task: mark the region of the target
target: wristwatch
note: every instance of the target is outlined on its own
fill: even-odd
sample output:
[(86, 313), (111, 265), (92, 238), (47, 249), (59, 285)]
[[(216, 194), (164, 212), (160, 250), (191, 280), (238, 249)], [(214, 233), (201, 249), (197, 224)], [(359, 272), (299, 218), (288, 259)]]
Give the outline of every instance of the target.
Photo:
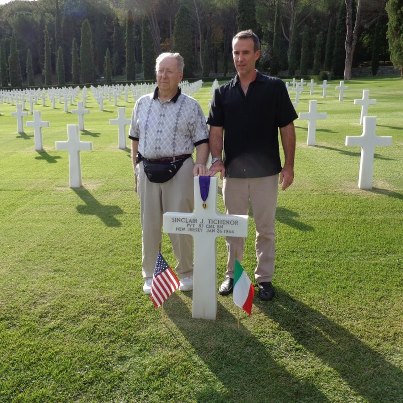
[(212, 165), (216, 162), (218, 161), (223, 162), (222, 159), (223, 158), (217, 157), (213, 157), (211, 161), (211, 165)]

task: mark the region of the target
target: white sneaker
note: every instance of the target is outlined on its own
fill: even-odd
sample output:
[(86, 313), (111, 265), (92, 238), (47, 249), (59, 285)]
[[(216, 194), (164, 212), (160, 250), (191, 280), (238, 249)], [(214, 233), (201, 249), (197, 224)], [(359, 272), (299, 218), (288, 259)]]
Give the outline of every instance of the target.
[(151, 292), (152, 278), (149, 278), (145, 280), (143, 287), (143, 292), (146, 294), (150, 294)]
[(179, 290), (182, 291), (191, 291), (193, 288), (193, 279), (190, 275), (189, 277), (185, 277), (181, 279), (180, 280)]

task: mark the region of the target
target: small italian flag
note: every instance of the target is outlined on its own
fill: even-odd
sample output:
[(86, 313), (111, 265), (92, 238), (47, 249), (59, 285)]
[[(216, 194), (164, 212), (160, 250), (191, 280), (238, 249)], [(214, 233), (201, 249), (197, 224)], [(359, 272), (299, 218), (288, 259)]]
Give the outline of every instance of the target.
[(254, 295), (254, 288), (249, 278), (241, 265), (238, 260), (235, 260), (234, 271), (234, 280), (233, 297), (234, 303), (245, 311), (249, 315), (251, 314), (252, 306)]

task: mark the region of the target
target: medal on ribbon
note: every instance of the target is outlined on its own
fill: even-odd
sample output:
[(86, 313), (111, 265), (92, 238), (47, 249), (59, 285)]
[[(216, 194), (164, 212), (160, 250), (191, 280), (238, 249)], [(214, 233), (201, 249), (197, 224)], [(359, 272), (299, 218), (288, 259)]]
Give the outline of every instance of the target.
[(208, 197), (210, 185), (210, 176), (199, 176), (199, 179), (200, 195), (203, 202), (203, 204), (202, 205), (205, 210), (207, 206), (206, 201)]

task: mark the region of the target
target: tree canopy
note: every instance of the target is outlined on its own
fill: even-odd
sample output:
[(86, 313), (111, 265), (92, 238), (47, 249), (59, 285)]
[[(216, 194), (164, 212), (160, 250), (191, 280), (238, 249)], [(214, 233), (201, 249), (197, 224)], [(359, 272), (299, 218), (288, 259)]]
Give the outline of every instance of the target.
[[(231, 39), (238, 30), (252, 28), (260, 36), (262, 44), (262, 59), (258, 67), (271, 74), (312, 75), (322, 71), (333, 72), (334, 77), (346, 75), (350, 78), (351, 68), (361, 64), (382, 63), (391, 60), (396, 67), (402, 68), (402, 24), (401, 0), (389, 0), (385, 11), (386, 0), (144, 0), (37, 0), (36, 2), (12, 1), (0, 7), (0, 85), (10, 85), (9, 62), (18, 63), (23, 83), (32, 84), (32, 71), (37, 85), (48, 84), (58, 76), (57, 68), (64, 66), (66, 83), (72, 83), (77, 80), (77, 69), (80, 68), (81, 82), (95, 82), (98, 77), (105, 76), (105, 59), (108, 48), (110, 53), (112, 79), (120, 81), (151, 78), (151, 67), (160, 51), (180, 51), (185, 59), (185, 78), (212, 74), (225, 76), (234, 72), (231, 57)], [(388, 34), (378, 27), (380, 18), (387, 20)], [(347, 17), (347, 22), (337, 22), (337, 15)], [(383, 52), (374, 57), (374, 44)], [(15, 48), (10, 47), (11, 40), (15, 42)], [(82, 32), (84, 21), (87, 28)], [(76, 49), (71, 48), (76, 41)]]

